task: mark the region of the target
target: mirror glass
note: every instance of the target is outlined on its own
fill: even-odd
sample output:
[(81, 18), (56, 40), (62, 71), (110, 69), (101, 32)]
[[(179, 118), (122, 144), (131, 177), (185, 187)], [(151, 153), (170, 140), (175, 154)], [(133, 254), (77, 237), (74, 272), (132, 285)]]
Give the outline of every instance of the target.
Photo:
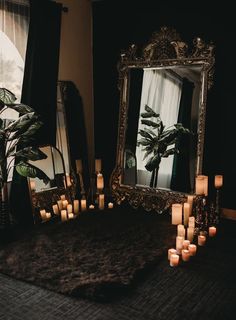
[(158, 32), (153, 33), (150, 41), (142, 48), (141, 55), (136, 45), (131, 45), (126, 51), (122, 52), (118, 67), (119, 73), (120, 107), (119, 125), (116, 166), (111, 176), (111, 185), (113, 196), (118, 203), (126, 200), (134, 207), (142, 206), (147, 210), (162, 212), (175, 202), (183, 202), (189, 193), (194, 193), (196, 175), (201, 174), (204, 144), (206, 103), (208, 90), (212, 85), (214, 60), (213, 51), (214, 47), (212, 43), (206, 44), (201, 38), (194, 38), (193, 43), (189, 45), (182, 40), (176, 30), (164, 27)]

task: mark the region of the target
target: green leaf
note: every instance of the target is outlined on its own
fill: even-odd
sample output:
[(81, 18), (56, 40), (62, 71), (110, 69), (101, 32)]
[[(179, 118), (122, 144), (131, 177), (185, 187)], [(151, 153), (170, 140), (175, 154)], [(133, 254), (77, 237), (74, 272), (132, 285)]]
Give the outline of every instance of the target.
[(33, 161), (45, 159), (47, 158), (47, 155), (44, 153), (39, 149), (35, 147), (27, 147), (20, 150), (15, 153), (15, 156), (21, 160), (29, 160)]
[(144, 137), (150, 140), (154, 139), (153, 138), (147, 131), (143, 130), (139, 130), (139, 134)]
[(21, 175), (25, 177), (38, 178), (44, 181), (45, 185), (46, 184), (50, 182), (50, 178), (41, 170), (33, 165), (26, 162), (20, 161), (16, 166), (16, 171)]
[(153, 115), (153, 117), (159, 117), (159, 113), (158, 115), (152, 108), (147, 105), (145, 105), (145, 111), (148, 113), (152, 113)]
[(15, 95), (12, 92), (5, 88), (0, 88), (0, 99), (2, 103), (7, 104), (13, 104), (16, 99), (17, 99)]
[(14, 132), (18, 130), (22, 130), (26, 127), (28, 127), (31, 122), (36, 120), (35, 114), (34, 112), (30, 112), (32, 113), (25, 114), (21, 116), (16, 120), (11, 123), (6, 129), (6, 130), (10, 132)]
[(150, 145), (150, 141), (146, 139), (143, 138), (143, 139), (138, 140), (137, 143), (138, 146), (143, 145), (141, 146), (146, 146)]
[(161, 158), (159, 154), (154, 155), (152, 158), (150, 158), (145, 166), (146, 169), (151, 172), (152, 171), (157, 168), (159, 168), (160, 162), (161, 162)]
[(173, 148), (166, 150), (162, 155), (162, 157), (169, 157), (167, 156), (175, 154), (179, 153), (179, 150), (177, 148)]
[(31, 107), (27, 106), (29, 105), (21, 104), (6, 104), (6, 105), (8, 108), (16, 110), (18, 112), (23, 115), (23, 114), (35, 112), (34, 111)]
[(145, 125), (155, 127), (153, 128), (158, 128), (160, 125), (160, 123), (157, 123), (150, 120), (143, 119), (142, 118), (141, 123)]

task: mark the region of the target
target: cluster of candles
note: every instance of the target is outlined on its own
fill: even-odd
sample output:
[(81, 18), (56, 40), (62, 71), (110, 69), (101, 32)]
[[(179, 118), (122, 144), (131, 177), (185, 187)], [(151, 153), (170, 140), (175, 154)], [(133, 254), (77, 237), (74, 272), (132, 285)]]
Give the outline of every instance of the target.
[[(195, 193), (198, 195), (202, 195), (207, 196), (208, 194), (208, 176), (204, 175), (198, 175), (195, 180)], [(220, 189), (223, 185), (223, 176), (221, 175), (215, 175), (214, 180), (214, 185), (216, 189)]]
[[(172, 205), (172, 224), (177, 225), (176, 248), (172, 248), (168, 250), (168, 258), (170, 261), (170, 266), (174, 267), (178, 265), (181, 256), (183, 261), (189, 261), (191, 256), (195, 256), (197, 251), (197, 245), (201, 246), (204, 246), (206, 242), (206, 237), (207, 233), (201, 231), (198, 236), (197, 240), (197, 244), (193, 244), (195, 229), (195, 218), (192, 214), (192, 208), (194, 199), (194, 195), (187, 195), (187, 201), (183, 204), (176, 203)], [(210, 226), (208, 229), (208, 236), (211, 237), (215, 236), (217, 231), (215, 226)]]

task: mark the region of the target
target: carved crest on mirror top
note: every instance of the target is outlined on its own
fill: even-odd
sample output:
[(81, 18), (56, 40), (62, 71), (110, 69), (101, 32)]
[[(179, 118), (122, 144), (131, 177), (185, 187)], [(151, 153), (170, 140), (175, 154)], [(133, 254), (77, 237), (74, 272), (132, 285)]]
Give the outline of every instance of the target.
[(170, 207), (172, 203), (180, 203), (186, 201), (187, 195), (183, 193), (164, 189), (156, 189), (148, 187), (124, 185), (122, 182), (124, 151), (129, 98), (129, 74), (131, 69), (136, 68), (152, 68), (182, 66), (201, 66), (201, 85), (199, 108), (198, 133), (196, 171), (196, 175), (202, 173), (202, 166), (205, 130), (205, 120), (207, 91), (211, 88), (213, 84), (214, 64), (215, 60), (214, 55), (214, 43), (207, 43), (199, 37), (194, 38), (190, 45), (183, 41), (175, 29), (164, 26), (157, 32), (153, 33), (149, 42), (140, 50), (137, 45), (133, 44), (125, 51), (121, 51), (120, 60), (118, 63), (118, 87), (120, 91), (120, 103), (116, 165), (111, 176), (110, 184), (114, 200), (119, 204), (124, 201), (128, 201), (132, 207), (137, 208), (141, 206), (147, 211), (154, 211), (161, 213)]

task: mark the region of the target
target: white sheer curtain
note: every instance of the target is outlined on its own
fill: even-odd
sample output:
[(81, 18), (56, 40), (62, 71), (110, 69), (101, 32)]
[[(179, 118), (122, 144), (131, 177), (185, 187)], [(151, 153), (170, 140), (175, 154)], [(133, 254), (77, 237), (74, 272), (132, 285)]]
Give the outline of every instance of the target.
[[(144, 107), (147, 105), (152, 108), (155, 112), (160, 114), (161, 119), (166, 128), (176, 123), (178, 118), (179, 106), (181, 94), (182, 84), (181, 80), (173, 75), (167, 70), (156, 70), (144, 69), (140, 109), (140, 114), (145, 111)], [(158, 176), (158, 187), (165, 188), (170, 188), (170, 187), (174, 156), (170, 156), (167, 158), (163, 158), (160, 165)], [(151, 177), (151, 172), (147, 171), (145, 168), (148, 158), (143, 161), (144, 152), (142, 150), (142, 146), (136, 148), (137, 166), (137, 183), (143, 185), (149, 185)], [(140, 121), (138, 130), (142, 129), (145, 127)], [(140, 139), (140, 135), (138, 135), (138, 139)]]

